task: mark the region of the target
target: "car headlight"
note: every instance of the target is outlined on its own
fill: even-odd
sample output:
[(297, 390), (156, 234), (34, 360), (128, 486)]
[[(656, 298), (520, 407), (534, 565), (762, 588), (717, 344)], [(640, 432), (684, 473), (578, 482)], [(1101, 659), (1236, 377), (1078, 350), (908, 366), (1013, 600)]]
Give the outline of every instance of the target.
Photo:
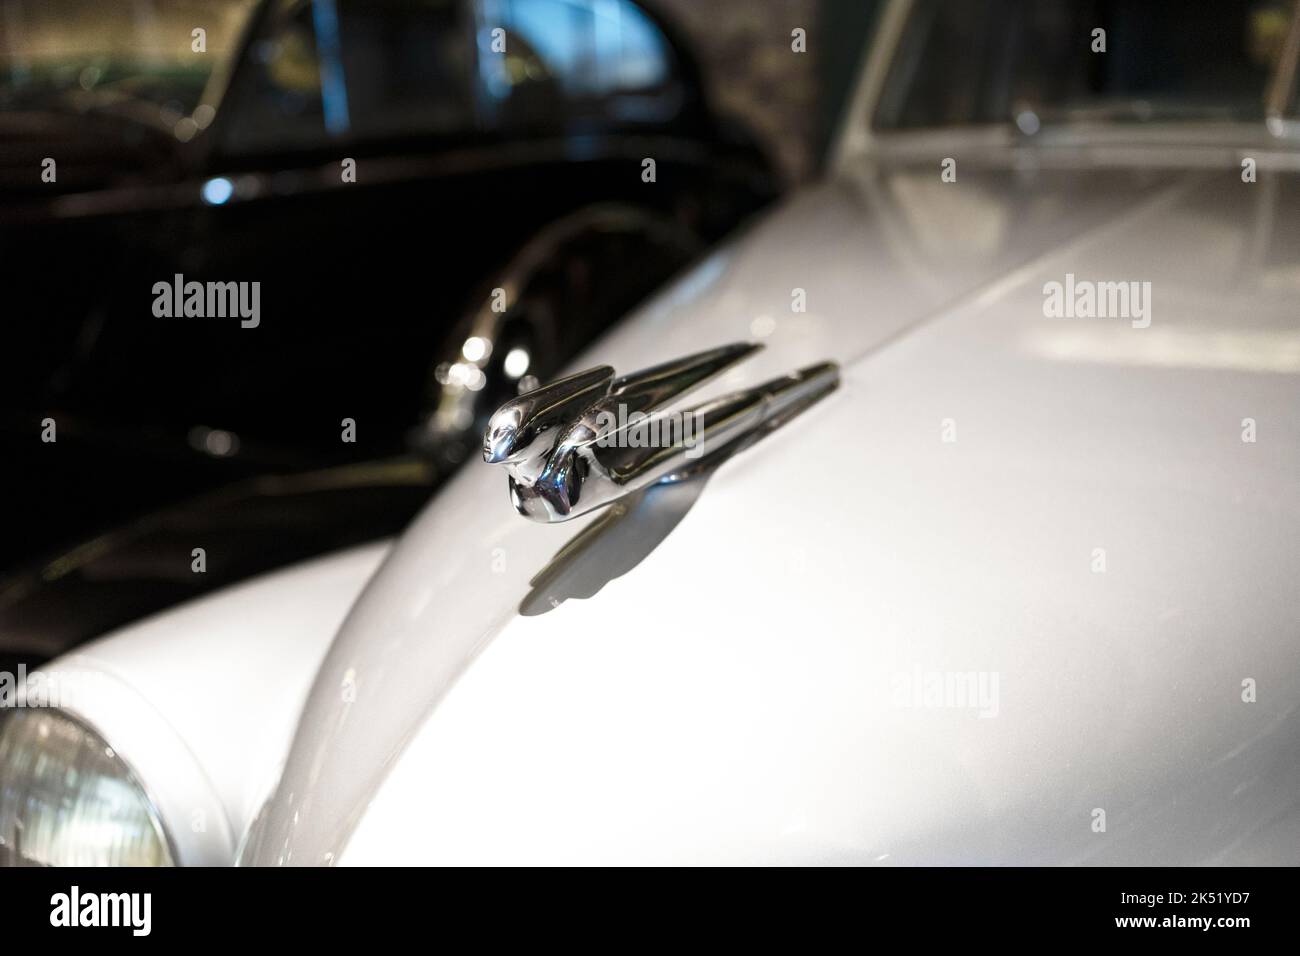
[(49, 710), (13, 710), (0, 721), (0, 865), (173, 866), (173, 856), (158, 815), (149, 798), (126, 763), (96, 733), (66, 715)]

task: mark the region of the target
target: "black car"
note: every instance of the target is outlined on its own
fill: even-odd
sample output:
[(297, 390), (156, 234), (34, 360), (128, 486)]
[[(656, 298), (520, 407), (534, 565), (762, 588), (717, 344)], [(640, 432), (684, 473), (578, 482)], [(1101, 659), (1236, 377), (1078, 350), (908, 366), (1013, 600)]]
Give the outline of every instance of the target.
[[(483, 413), (530, 379), (544, 379), (595, 334), (779, 192), (782, 183), (751, 138), (710, 111), (697, 67), (667, 23), (632, 0), (274, 0), (141, 5), (11, 0), (0, 50), (0, 236), (7, 320), (0, 341), (0, 447), (11, 487), (0, 518), (0, 647), (41, 645), (44, 654), (156, 606), (299, 556), (397, 530), (457, 460)], [(205, 576), (189, 573), (190, 545), (205, 527), (243, 530), (231, 547), (212, 552)], [(355, 508), (353, 490), (396, 489)], [(76, 589), (112, 580), (112, 601)]]

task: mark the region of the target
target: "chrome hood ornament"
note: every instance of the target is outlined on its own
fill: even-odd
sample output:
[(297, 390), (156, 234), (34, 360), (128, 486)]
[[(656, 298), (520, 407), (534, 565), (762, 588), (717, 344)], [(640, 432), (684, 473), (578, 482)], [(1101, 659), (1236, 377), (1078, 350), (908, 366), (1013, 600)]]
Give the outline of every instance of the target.
[(838, 365), (822, 363), (683, 411), (666, 411), (665, 407), (763, 346), (737, 342), (617, 378), (610, 366), (600, 366), (568, 376), (504, 403), (492, 416), (484, 433), (483, 454), (485, 462), (506, 466), (512, 503), (521, 514), (541, 522), (559, 522), (584, 514), (657, 482), (678, 480), (715, 465), (803, 410), (838, 386)]

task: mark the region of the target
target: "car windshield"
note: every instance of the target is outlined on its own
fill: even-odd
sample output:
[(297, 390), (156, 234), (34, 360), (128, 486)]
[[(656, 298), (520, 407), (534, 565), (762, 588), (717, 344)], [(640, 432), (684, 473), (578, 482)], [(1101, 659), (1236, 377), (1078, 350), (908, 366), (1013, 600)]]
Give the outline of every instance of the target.
[(1015, 122), (1027, 133), (1043, 124), (1087, 121), (1254, 120), (1264, 117), (1266, 98), (1282, 57), (1295, 55), (1285, 44), (1295, 14), (1296, 0), (1039, 0), (917, 0), (895, 56), (875, 119), (876, 128), (895, 129)]
[(5, 0), (0, 5), (0, 109), (47, 109), (108, 107), (118, 103), (159, 109), (161, 120), (193, 112), (211, 73), (234, 55), (241, 31), (257, 0), (109, 0)]

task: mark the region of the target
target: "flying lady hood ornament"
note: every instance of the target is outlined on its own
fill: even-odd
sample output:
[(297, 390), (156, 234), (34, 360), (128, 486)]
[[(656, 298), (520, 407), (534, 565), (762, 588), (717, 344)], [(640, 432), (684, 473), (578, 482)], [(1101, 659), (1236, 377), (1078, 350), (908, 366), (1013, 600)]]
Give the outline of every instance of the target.
[(582, 515), (657, 482), (678, 480), (717, 464), (802, 411), (839, 385), (838, 366), (833, 363), (818, 364), (683, 411), (669, 411), (664, 408), (763, 346), (737, 342), (617, 378), (610, 366), (600, 366), (574, 374), (507, 401), (492, 415), (484, 434), (483, 460), (506, 466), (512, 503), (521, 514), (540, 522), (558, 522)]

